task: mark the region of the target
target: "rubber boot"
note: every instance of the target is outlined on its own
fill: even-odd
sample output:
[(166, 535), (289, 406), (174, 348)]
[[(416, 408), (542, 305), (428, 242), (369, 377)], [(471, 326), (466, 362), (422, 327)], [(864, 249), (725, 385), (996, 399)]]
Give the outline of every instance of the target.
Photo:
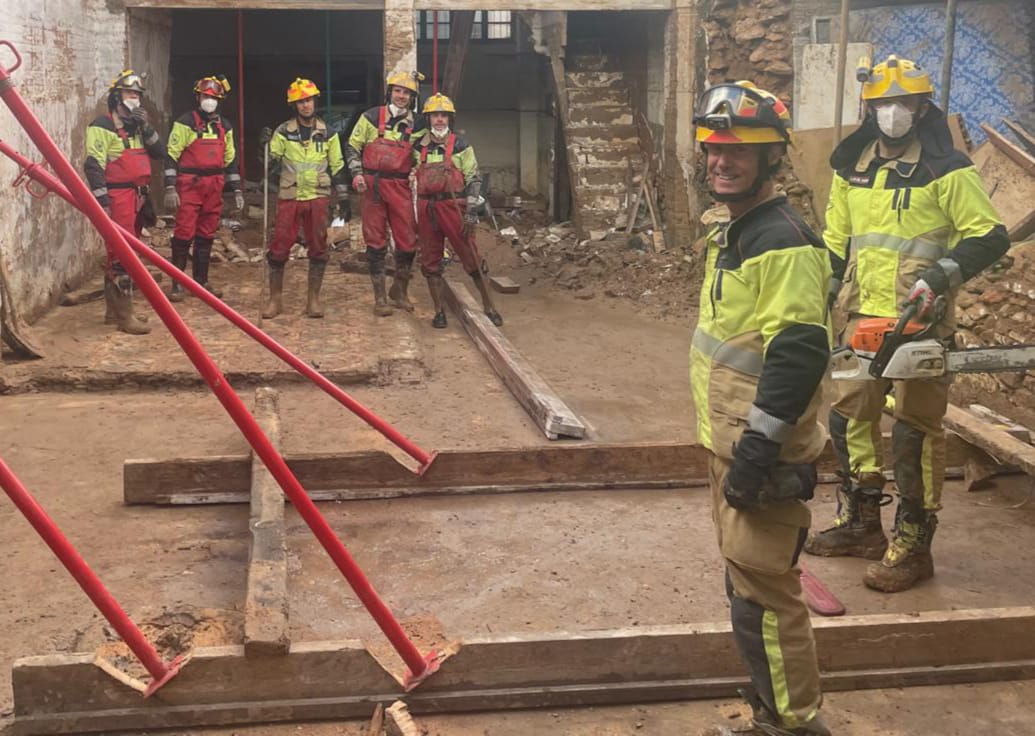
[(396, 269), (392, 284), (389, 290), (388, 295), (393, 307), (410, 312), (414, 311), (414, 306), (408, 297), (408, 288), (412, 274), (412, 266), (416, 253), (403, 253), (396, 251)]
[(838, 511), (832, 525), (825, 530), (810, 533), (804, 548), (808, 554), (827, 557), (850, 556), (873, 560), (881, 559), (889, 544), (882, 528), (881, 515), (882, 494), (880, 488), (864, 487), (855, 487), (854, 481), (848, 479), (838, 491)]
[(444, 308), (444, 300), (443, 293), (445, 285), (442, 274), (426, 274), (427, 281), (435, 310), (435, 314), (431, 323), (434, 328), (441, 329), (447, 327), (447, 320)]
[(374, 298), (374, 304), (373, 311), (376, 316), (389, 316), (394, 312), (388, 303), (385, 281), (385, 259), (386, 253), (384, 248), (378, 249), (368, 246), (366, 252), (369, 272), (373, 288)]
[[(172, 250), (171, 259), (172, 264), (181, 271), (185, 272), (191, 244), (191, 241), (179, 239), (175, 237), (171, 239), (171, 246)], [(182, 287), (177, 281), (173, 280), (171, 290), (169, 296), (170, 301), (179, 302), (183, 301), (186, 295)]]
[(879, 591), (890, 593), (906, 591), (918, 583), (933, 577), (934, 571), (931, 544), (937, 524), (936, 514), (924, 511), (920, 504), (900, 498), (892, 539), (881, 561), (868, 566), (864, 576), (864, 582), (866, 586)]
[(197, 236), (194, 240), (194, 254), (192, 268), (194, 280), (218, 298), (222, 298), (222, 290), (210, 284), (208, 277), (213, 239)]
[(744, 726), (732, 728), (724, 726), (714, 730), (714, 736), (832, 736), (830, 729), (825, 723), (821, 715), (817, 713), (807, 722), (795, 727), (790, 727), (782, 725), (779, 718), (765, 705), (757, 695), (741, 689), (740, 693), (752, 707), (753, 715), (750, 723)]
[(493, 324), (498, 327), (503, 326), (503, 319), (494, 306), (489, 290), (488, 285), (480, 271), (476, 271), (470, 274), (481, 296), (484, 311), (486, 315)]
[(104, 288), (105, 297), (108, 307), (114, 315), (119, 330), (128, 334), (137, 335), (148, 334), (152, 329), (134, 315), (132, 301), (132, 283), (129, 277), (124, 274), (113, 279), (106, 276)]
[(309, 262), (306, 316), (312, 318), (320, 318), (324, 317), (324, 311), (320, 301), (320, 293), (327, 263), (327, 259), (311, 259)]
[(284, 277), (284, 263), (269, 262), (269, 300), (266, 305), (261, 314), (264, 319), (270, 319), (279, 315), (283, 310), (282, 296)]

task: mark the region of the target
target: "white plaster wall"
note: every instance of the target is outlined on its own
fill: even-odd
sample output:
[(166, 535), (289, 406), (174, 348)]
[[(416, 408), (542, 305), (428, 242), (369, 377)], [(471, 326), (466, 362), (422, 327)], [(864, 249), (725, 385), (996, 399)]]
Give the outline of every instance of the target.
[[(799, 68), (795, 69), (795, 97), (793, 107), (793, 128), (802, 130), (833, 127), (835, 122), (835, 99), (839, 48), (837, 44), (806, 44), (803, 49)], [(861, 122), (861, 106), (859, 94), (859, 83), (855, 77), (857, 63), (861, 56), (872, 56), (872, 45), (868, 43), (849, 43), (847, 49), (843, 101), (842, 124), (849, 125)]]
[[(22, 55), (24, 65), (12, 74), (18, 90), (78, 172), (82, 171), (85, 127), (101, 108), (98, 103), (112, 78), (122, 69), (125, 51), (126, 17), (118, 5), (113, 12), (105, 0), (3, 0), (3, 37), (13, 43)], [(9, 186), (18, 170), (6, 157), (0, 157), (0, 252), (11, 278), (12, 296), (23, 316), (32, 321), (54, 302), (65, 284), (75, 284), (94, 269), (102, 256), (102, 243), (85, 218), (53, 194), (41, 202)], [(0, 138), (34, 160), (42, 158), (5, 105), (0, 111)], [(13, 61), (8, 50), (0, 48), (0, 63), (9, 68)]]

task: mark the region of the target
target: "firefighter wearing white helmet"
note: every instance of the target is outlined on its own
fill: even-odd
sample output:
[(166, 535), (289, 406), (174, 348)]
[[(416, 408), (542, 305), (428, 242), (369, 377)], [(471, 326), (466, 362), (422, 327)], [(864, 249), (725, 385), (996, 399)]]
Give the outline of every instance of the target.
[[(153, 225), (157, 220), (149, 194), (152, 166), (151, 161), (164, 159), (166, 151), (164, 143), (150, 122), (149, 117), (142, 105), (145, 92), (142, 76), (130, 68), (121, 72), (110, 84), (106, 95), (108, 112), (92, 121), (86, 130), (84, 171), (93, 194), (114, 221), (129, 231), (139, 235), (143, 227)], [(134, 314), (132, 303), (132, 281), (109, 250), (107, 257), (105, 292), (107, 310), (104, 322), (117, 324), (119, 330), (131, 334), (147, 334), (151, 329)]]
[(428, 122), (428, 131), (415, 142), (414, 153), (418, 202), (418, 228), (422, 271), (428, 282), (435, 309), (432, 326), (443, 329), (447, 325), (444, 306), (443, 256), (445, 240), (449, 240), (464, 269), (472, 278), (481, 296), (485, 313), (495, 325), (502, 326), (503, 320), (493, 303), (485, 278), (489, 267), (479, 254), (475, 240), (475, 227), (478, 221), (477, 212), (483, 201), (481, 194), (482, 181), (474, 149), (465, 137), (455, 132), (456, 109), (452, 99), (442, 94), (435, 94), (426, 101), (423, 110)]
[[(916, 306), (918, 317), (933, 323), (936, 336), (948, 339), (955, 330), (953, 298), (960, 285), (998, 260), (1009, 247), (1008, 237), (969, 158), (954, 148), (945, 115), (931, 100), (933, 89), (929, 75), (915, 62), (892, 55), (874, 67), (864, 58), (857, 69), (867, 113), (863, 125), (837, 146), (830, 159), (834, 174), (826, 215), (825, 239), (833, 265), (832, 297), (848, 323), (840, 337), (846, 344), (860, 318), (898, 316), (908, 303)], [(948, 383), (938, 380), (885, 381), (836, 381), (837, 392), (828, 423), (845, 479), (840, 489), (838, 515), (828, 527), (811, 535), (805, 548), (811, 555), (856, 556), (876, 561), (865, 571), (864, 584), (884, 592), (900, 592), (934, 575), (931, 545), (937, 522), (945, 465), (945, 439), (942, 424), (948, 401)], [(899, 499), (890, 545), (883, 531), (880, 510), (885, 482), (880, 428), (886, 393), (894, 389), (896, 422), (892, 433), (893, 465)]]
[(751, 677), (755, 733), (801, 736), (830, 736), (818, 710), (822, 701), (814, 638), (799, 578), (798, 557), (811, 520), (806, 501), (812, 498), (817, 477), (815, 461), (825, 445), (825, 434), (817, 418), (830, 354), (826, 298), (831, 269), (825, 247), (772, 181), (789, 139), (789, 111), (780, 99), (746, 81), (713, 86), (700, 97), (694, 118), (710, 194), (729, 211), (707, 235), (707, 264), (697, 325), (690, 351), (691, 381), (699, 441), (709, 451), (713, 517), (724, 562), (734, 638)]
[[(425, 78), (418, 71), (393, 73), (387, 77), (385, 103), (368, 110), (360, 117), (349, 138), (346, 155), (353, 188), (362, 194), (361, 215), (364, 241), (374, 296), (374, 313), (379, 316), (391, 316), (393, 307), (407, 311), (414, 308), (408, 297), (408, 287), (416, 254), (416, 231), (409, 178), (412, 170), (412, 141), (423, 135), (424, 121), (416, 112), (419, 82)], [(389, 293), (385, 290), (385, 259), (390, 227), (395, 246), (395, 276)]]

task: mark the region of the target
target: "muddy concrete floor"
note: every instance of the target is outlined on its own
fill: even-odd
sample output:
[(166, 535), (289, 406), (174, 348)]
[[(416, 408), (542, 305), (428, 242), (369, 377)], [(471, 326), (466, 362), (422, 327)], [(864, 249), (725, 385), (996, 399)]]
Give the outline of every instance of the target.
[[(727, 615), (704, 489), (409, 499), (320, 506), (386, 600), (399, 615), (435, 614), (451, 635), (588, 629), (717, 620)], [(152, 387), (146, 390), (47, 392), (0, 396), (0, 453), (73, 541), (129, 613), (157, 636), (200, 645), (239, 640), (248, 556), (247, 506), (152, 508), (121, 505), (121, 464), (124, 459), (245, 453), (247, 446), (216, 400), (204, 390)], [(578, 301), (536, 285), (515, 296), (497, 296), (507, 334), (589, 425), (593, 441), (692, 440), (687, 380), (688, 325), (654, 322), (612, 301)], [(422, 283), (416, 280), (417, 313), (367, 321), (368, 292), (358, 286), (349, 295), (355, 304), (319, 322), (330, 335), (348, 328), (363, 334), (362, 345), (390, 344), (405, 333), (415, 346), (423, 381), (383, 379), (348, 389), (427, 448), (524, 446), (547, 443), (454, 322), (445, 330), (430, 329), (431, 306)], [(861, 561), (815, 559), (808, 562), (854, 613), (1025, 605), (1034, 599), (1035, 561), (1010, 551), (1035, 546), (1035, 511), (1027, 478), (1005, 478), (989, 490), (970, 494), (950, 483), (937, 539), (937, 578), (906, 595), (882, 596), (861, 587)], [(16, 510), (5, 501), (0, 507), (5, 552), (0, 571), (0, 725), (10, 722), (10, 664), (21, 655), (90, 651), (112, 638), (99, 616)], [(833, 725), (844, 734), (1029, 734), (1035, 687), (1029, 683), (831, 694), (827, 703)], [(743, 708), (729, 700), (654, 706), (450, 716), (423, 719), (432, 734), (516, 736), (530, 734), (696, 734), (717, 723), (743, 721)], [(350, 638), (372, 634), (372, 625), (297, 516), (288, 510), (292, 634), (297, 640)], [(282, 437), (288, 452), (390, 449), (383, 439), (314, 387), (281, 384)], [(364, 726), (355, 724), (286, 725), (174, 733), (361, 735)], [(832, 487), (825, 487), (813, 507), (818, 522), (833, 514)], [(252, 404), (251, 388), (241, 388), (241, 397)]]

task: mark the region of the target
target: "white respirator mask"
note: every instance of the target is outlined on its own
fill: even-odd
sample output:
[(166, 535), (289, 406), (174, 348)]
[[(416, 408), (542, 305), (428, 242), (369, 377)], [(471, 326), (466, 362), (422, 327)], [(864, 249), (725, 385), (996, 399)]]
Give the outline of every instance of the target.
[(122, 104), (131, 112), (139, 108), (142, 102), (138, 99), (132, 98), (127, 98), (122, 101)]
[(448, 125), (441, 128), (432, 127), (432, 133), (436, 138), (443, 139), (449, 135), (450, 131), (450, 127)]
[(407, 108), (398, 107), (393, 103), (389, 103), (389, 109), (391, 113), (392, 117), (397, 117), (402, 115), (407, 112)]
[(202, 100), (199, 106), (201, 110), (207, 113), (212, 113), (217, 109), (218, 105), (218, 100), (209, 97)]
[(897, 103), (887, 104), (876, 107), (876, 119), (878, 127), (883, 134), (889, 138), (898, 139), (908, 134), (914, 125), (914, 114), (904, 104)]

